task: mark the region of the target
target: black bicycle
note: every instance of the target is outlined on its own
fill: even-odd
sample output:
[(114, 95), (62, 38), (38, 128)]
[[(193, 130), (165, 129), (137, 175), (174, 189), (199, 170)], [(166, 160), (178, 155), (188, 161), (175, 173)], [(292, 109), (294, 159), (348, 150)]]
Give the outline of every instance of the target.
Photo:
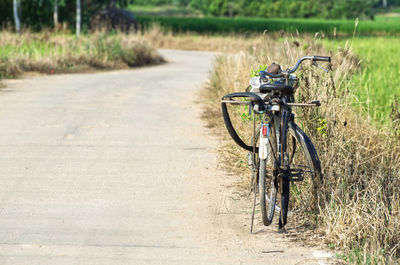
[[(293, 193), (301, 194), (300, 188), (306, 188), (316, 190), (322, 180), (321, 165), (315, 148), (309, 137), (295, 124), (295, 117), (291, 107), (307, 107), (320, 106), (320, 102), (316, 100), (306, 103), (294, 103), (294, 96), (298, 83), (298, 78), (293, 74), (304, 60), (310, 60), (313, 65), (328, 71), (317, 64), (318, 61), (331, 63), (331, 58), (323, 56), (305, 56), (298, 60), (295, 66), (291, 69), (283, 70), (278, 64), (273, 64), (264, 71), (259, 71), (259, 76), (251, 79), (249, 89), (245, 92), (241, 92), (225, 95), (222, 99), (222, 111), (226, 127), (233, 140), (241, 147), (249, 151), (249, 165), (252, 171), (252, 189), (255, 193), (251, 229), (253, 229), (254, 212), (256, 203), (257, 191), (258, 189), (263, 224), (267, 226), (272, 223), (275, 212), (279, 212), (279, 229), (283, 229), (287, 222), (290, 192), (290, 183), (293, 183), (292, 188)], [(237, 105), (249, 105), (249, 114), (253, 113), (253, 134), (251, 145), (247, 145), (238, 135), (232, 124), (226, 103)], [(256, 113), (262, 117), (255, 118)], [(296, 185), (299, 181), (303, 185)], [(261, 122), (256, 126), (257, 120)], [(241, 98), (246, 100), (236, 100)]]

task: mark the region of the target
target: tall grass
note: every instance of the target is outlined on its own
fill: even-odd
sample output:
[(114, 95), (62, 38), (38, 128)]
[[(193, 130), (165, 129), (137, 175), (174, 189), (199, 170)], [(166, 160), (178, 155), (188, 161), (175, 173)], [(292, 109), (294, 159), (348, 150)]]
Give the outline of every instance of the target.
[[(332, 71), (328, 76), (318, 69), (304, 66), (298, 73), (300, 80), (297, 96), (297, 101), (306, 101), (312, 99), (321, 99), (323, 104), (318, 108), (296, 108), (297, 121), (311, 138), (317, 149), (322, 163), (324, 178), (324, 183), (318, 194), (312, 194), (311, 190), (303, 190), (300, 197), (293, 194), (293, 201), (302, 211), (296, 213), (296, 217), (291, 217), (291, 221), (302, 220), (312, 226), (319, 233), (323, 235), (326, 243), (343, 253), (342, 258), (351, 264), (387, 264), (399, 262), (400, 254), (400, 139), (389, 126), (378, 129), (365, 118), (368, 113), (359, 114), (353, 111), (353, 101), (355, 96), (349, 86), (353, 73), (358, 72), (359, 62), (349, 50), (341, 50), (332, 55), (333, 59)], [(283, 66), (292, 66), (301, 55), (328, 55), (323, 50), (319, 39), (286, 38), (282, 43), (277, 43), (274, 37), (263, 36), (255, 39), (252, 49), (245, 48), (233, 54), (220, 55), (215, 64), (215, 71), (211, 74), (210, 81), (204, 92), (204, 102), (208, 105), (205, 115), (210, 125), (222, 135), (227, 135), (221, 117), (219, 100), (224, 94), (236, 91), (243, 91), (247, 84), (252, 68), (257, 69), (259, 65), (281, 62)], [(246, 153), (235, 146), (232, 140), (226, 139), (221, 148), (221, 156), (227, 168), (233, 168), (238, 175), (248, 178), (250, 174), (246, 168)], [(233, 114), (236, 126), (243, 137), (249, 139), (251, 126), (241, 116)], [(312, 201), (313, 197), (319, 200), (318, 207), (311, 211), (305, 208), (302, 200)]]
[(162, 63), (164, 60), (150, 44), (143, 39), (135, 35), (117, 34), (108, 35), (100, 32), (78, 38), (68, 34), (54, 34), (47, 32), (35, 33), (26, 32), (20, 35), (15, 34), (7, 31), (0, 31), (0, 78), (11, 77), (15, 77), (20, 75), (25, 72), (55, 73), (60, 72), (74, 72), (93, 69), (111, 69), (131, 67)]

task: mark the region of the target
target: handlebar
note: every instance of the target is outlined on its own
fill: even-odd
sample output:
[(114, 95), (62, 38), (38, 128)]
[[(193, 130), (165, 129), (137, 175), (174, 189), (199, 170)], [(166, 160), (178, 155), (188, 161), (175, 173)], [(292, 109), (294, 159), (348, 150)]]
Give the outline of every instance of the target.
[(314, 62), (318, 61), (329, 62), (330, 64), (331, 60), (331, 57), (325, 56), (304, 56), (298, 60), (296, 64), (292, 69), (288, 69), (287, 71), (283, 71), (282, 73), (278, 74), (273, 74), (266, 71), (260, 71), (259, 73), (262, 78), (265, 78), (266, 75), (270, 77), (275, 78), (283, 77), (296, 71), (300, 65), (304, 60), (310, 60)]

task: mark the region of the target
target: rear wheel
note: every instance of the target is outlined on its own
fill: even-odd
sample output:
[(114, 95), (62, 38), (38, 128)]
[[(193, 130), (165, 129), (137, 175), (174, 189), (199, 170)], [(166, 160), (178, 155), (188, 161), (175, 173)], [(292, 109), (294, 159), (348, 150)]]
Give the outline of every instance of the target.
[(288, 178), (288, 176), (281, 176), (280, 180), (281, 204), (281, 208), (279, 220), (279, 229), (281, 229), (286, 225), (289, 205), (290, 191), (290, 182)]
[(289, 127), (287, 139), (287, 152), (289, 159), (289, 165), (292, 182), (291, 193), (291, 201), (288, 207), (289, 207), (291, 211), (304, 211), (311, 212), (317, 207), (317, 199), (318, 189), (322, 183), (321, 165), (316, 151), (311, 141), (308, 137), (295, 123), (291, 123)]

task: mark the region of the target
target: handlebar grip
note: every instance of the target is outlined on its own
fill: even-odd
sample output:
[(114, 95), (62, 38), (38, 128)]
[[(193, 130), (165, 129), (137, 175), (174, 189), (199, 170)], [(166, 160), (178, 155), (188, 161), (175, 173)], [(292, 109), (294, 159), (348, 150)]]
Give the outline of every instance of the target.
[(329, 62), (330, 64), (331, 60), (331, 57), (327, 56), (314, 56), (313, 61), (320, 61)]

